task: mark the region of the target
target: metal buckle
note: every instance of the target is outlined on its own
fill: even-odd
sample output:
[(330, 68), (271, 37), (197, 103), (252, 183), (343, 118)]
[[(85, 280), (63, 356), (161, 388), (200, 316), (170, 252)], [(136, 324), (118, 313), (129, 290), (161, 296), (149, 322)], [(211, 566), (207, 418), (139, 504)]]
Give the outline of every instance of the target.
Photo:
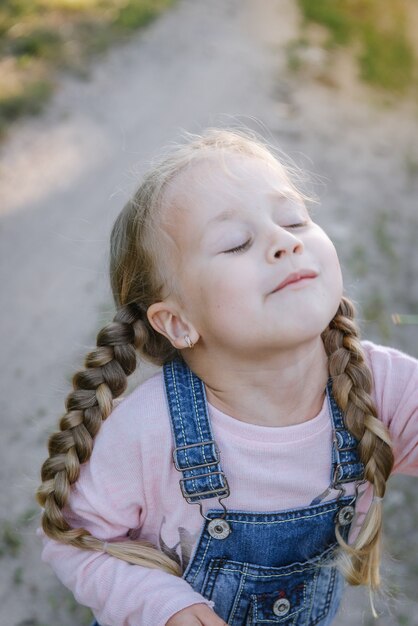
[(339, 488), (337, 486), (341, 484), (355, 482), (357, 483), (355, 475), (353, 478), (353, 476), (343, 479), (338, 479), (337, 483), (337, 478), (338, 472), (341, 467), (342, 470), (342, 466), (347, 465), (352, 465), (356, 464), (348, 461), (346, 462), (342, 462), (337, 464), (334, 471), (333, 478), (332, 486), (335, 488)]
[[(227, 514), (227, 510), (225, 506), (221, 500), (227, 498), (229, 494), (229, 490), (228, 493), (219, 497), (218, 496), (218, 501), (219, 505), (223, 508), (223, 512), (220, 517), (216, 519), (225, 519), (225, 518)], [(211, 522), (216, 518), (212, 518), (205, 515), (203, 511), (202, 503), (203, 502), (200, 501), (196, 502), (192, 502), (192, 504), (197, 504), (199, 505), (200, 515), (205, 519)]]
[[(333, 441), (338, 452), (348, 451), (356, 449), (356, 446), (352, 447), (347, 447), (339, 448), (338, 446), (338, 442), (336, 434), (338, 432), (344, 432), (347, 430), (343, 428), (334, 428), (333, 430), (334, 434)], [(355, 437), (352, 435), (351, 435), (351, 436)]]
[[(215, 440), (200, 442), (198, 443), (181, 446), (175, 448), (172, 453), (174, 465), (177, 470), (181, 472), (215, 465), (220, 462), (220, 452)], [(205, 445), (214, 445), (217, 458), (215, 461), (210, 462), (192, 466), (189, 466), (185, 468), (180, 468), (177, 462), (176, 453), (180, 450), (184, 450)]]
[[(219, 492), (225, 491), (225, 495), (222, 495), (222, 500), (230, 495), (229, 485), (227, 479), (225, 475), (222, 471), (217, 471), (190, 477), (179, 481), (183, 497), (185, 498), (187, 502), (192, 504), (194, 503), (190, 498), (200, 498), (207, 495), (212, 494), (219, 494)], [(184, 484), (185, 480), (195, 480), (217, 475), (221, 475), (225, 483), (225, 487), (220, 487), (219, 489), (215, 489), (198, 492), (190, 494), (185, 491)]]

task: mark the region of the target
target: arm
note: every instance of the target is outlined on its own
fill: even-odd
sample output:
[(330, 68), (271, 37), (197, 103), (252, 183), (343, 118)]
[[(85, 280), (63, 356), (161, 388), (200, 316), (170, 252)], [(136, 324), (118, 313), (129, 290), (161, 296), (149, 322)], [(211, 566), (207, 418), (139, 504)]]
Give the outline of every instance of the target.
[(197, 603), (204, 603), (209, 606), (214, 605), (193, 590), (185, 580), (162, 571), (133, 565), (107, 555), (85, 551), (44, 538), (43, 560), (51, 565), (60, 581), (70, 589), (79, 603), (90, 607), (101, 626), (164, 626), (170, 618), (179, 611)]
[[(102, 626), (164, 626), (169, 618), (186, 607), (196, 604), (214, 606), (199, 594), (183, 579), (160, 570), (130, 564), (107, 554), (83, 550), (43, 537), (44, 545), (42, 559), (50, 564), (58, 577), (73, 593), (78, 602), (90, 607)], [(147, 514), (147, 506), (143, 486), (143, 473), (141, 453), (136, 432), (138, 420), (136, 410), (132, 420), (122, 407), (117, 409), (103, 425), (96, 438), (92, 456), (89, 462), (81, 466), (80, 477), (72, 489), (69, 502), (64, 515), (71, 527), (83, 527), (96, 537), (106, 541), (117, 540), (128, 540), (129, 529), (135, 529), (135, 535), (140, 535), (144, 520)]]
[(393, 473), (400, 473), (418, 476), (418, 360), (396, 349), (376, 345), (370, 342), (364, 342), (373, 373), (374, 383), (374, 394), (380, 419), (388, 426), (394, 446), (395, 463)]

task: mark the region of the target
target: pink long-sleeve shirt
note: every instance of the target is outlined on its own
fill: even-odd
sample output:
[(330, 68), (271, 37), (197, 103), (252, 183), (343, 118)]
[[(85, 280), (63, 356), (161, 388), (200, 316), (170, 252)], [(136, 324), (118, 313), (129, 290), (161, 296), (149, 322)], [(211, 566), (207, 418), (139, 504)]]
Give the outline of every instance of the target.
[[(187, 504), (181, 495), (179, 480), (182, 476), (174, 467), (172, 459), (173, 442), (162, 373), (161, 371), (140, 385), (117, 405), (98, 433), (90, 461), (81, 467), (80, 477), (72, 491), (66, 517), (72, 526), (82, 526), (102, 540), (137, 538), (149, 541), (168, 555), (176, 554), (185, 569), (204, 523), (197, 505)], [(325, 397), (322, 408), (315, 418), (296, 425), (281, 427), (266, 427), (239, 421), (208, 404), (213, 434), (221, 453), (221, 464), (230, 485), (231, 494), (224, 502), (228, 509), (274, 511), (306, 506), (330, 484), (332, 432), (328, 404)], [(64, 545), (44, 537), (43, 560), (51, 565), (59, 579), (73, 592), (77, 601), (91, 608), (101, 626), (163, 626), (174, 613), (195, 603), (213, 604), (194, 591), (185, 580), (162, 571), (129, 564), (106, 554), (87, 551)], [(363, 341), (366, 360), (372, 371), (374, 382), (373, 398), (380, 418), (389, 428), (394, 445), (395, 463), (394, 472), (418, 476), (418, 360), (395, 349)], [(371, 490), (370, 485), (358, 501), (358, 510), (364, 512), (370, 504)], [(204, 500), (203, 510), (219, 506), (216, 500)]]

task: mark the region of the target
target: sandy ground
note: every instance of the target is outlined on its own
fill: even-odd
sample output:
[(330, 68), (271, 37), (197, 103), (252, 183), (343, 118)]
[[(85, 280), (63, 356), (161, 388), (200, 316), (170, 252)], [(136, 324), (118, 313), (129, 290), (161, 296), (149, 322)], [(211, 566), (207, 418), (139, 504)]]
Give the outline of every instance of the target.
[[(112, 304), (107, 279), (107, 253), (109, 228), (151, 155), (182, 128), (192, 131), (211, 125), (241, 122), (260, 132), (288, 153), (298, 164), (316, 173), (315, 191), (322, 199), (314, 213), (336, 244), (343, 266), (347, 294), (357, 302), (364, 336), (418, 355), (418, 327), (394, 327), (390, 313), (418, 313), (418, 217), (417, 196), (418, 152), (417, 103), (410, 101), (389, 104), (358, 81), (355, 68), (346, 55), (325, 53), (315, 44), (300, 52), (303, 67), (297, 74), (287, 71), (288, 45), (298, 35), (300, 19), (293, 0), (183, 0), (125, 46), (115, 49), (94, 66), (88, 82), (62, 76), (54, 99), (42, 117), (17, 123), (0, 150), (0, 264), (2, 301), (1, 316), (1, 408), (0, 623), (12, 626), (88, 625), (90, 613), (76, 603), (39, 558), (40, 546), (34, 534), (39, 515), (32, 495), (38, 483), (39, 466), (46, 456), (45, 440), (62, 412), (71, 376), (81, 365), (85, 354), (92, 346), (98, 329), (112, 318)], [(373, 621), (364, 590), (349, 590), (336, 624), (418, 625), (417, 583), (418, 579), (418, 482), (410, 477), (394, 477), (386, 504), (387, 556), (385, 562), (386, 598), (379, 602), (380, 619)], [(133, 383), (149, 374), (147, 367), (141, 367)], [(322, 38), (320, 30), (312, 29), (313, 40)]]

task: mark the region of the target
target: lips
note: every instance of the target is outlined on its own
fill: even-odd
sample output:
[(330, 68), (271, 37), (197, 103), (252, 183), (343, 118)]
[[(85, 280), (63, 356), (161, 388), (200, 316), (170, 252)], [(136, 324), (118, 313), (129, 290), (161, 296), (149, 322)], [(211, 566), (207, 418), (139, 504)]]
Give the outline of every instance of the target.
[(304, 269), (292, 273), (287, 276), (273, 291), (273, 293), (281, 289), (289, 284), (293, 283), (305, 278), (315, 278), (318, 274), (312, 270)]

